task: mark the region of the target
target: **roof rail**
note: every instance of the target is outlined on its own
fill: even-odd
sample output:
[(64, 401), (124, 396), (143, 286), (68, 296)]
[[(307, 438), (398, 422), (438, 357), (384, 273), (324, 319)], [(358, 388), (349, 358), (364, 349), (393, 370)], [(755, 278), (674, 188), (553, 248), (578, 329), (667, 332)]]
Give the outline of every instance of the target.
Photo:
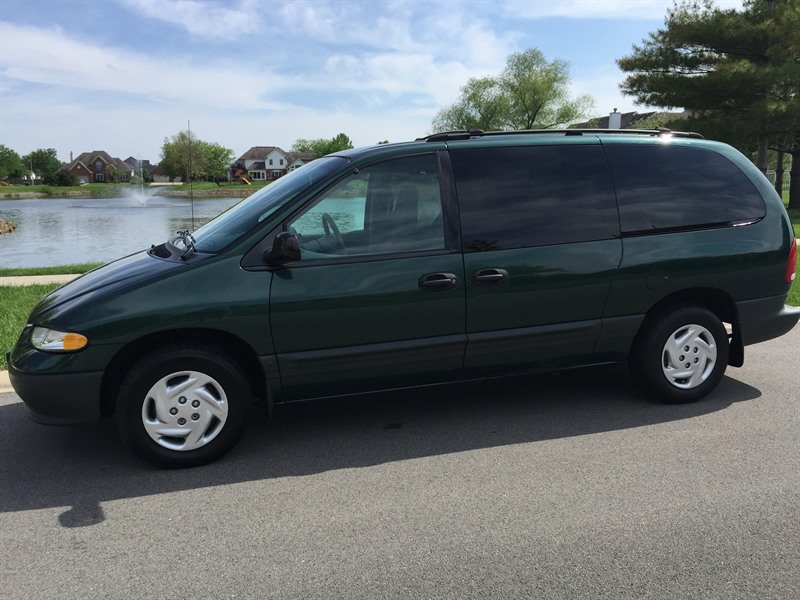
[(462, 140), (477, 137), (512, 135), (543, 134), (573, 136), (580, 136), (586, 134), (604, 135), (611, 134), (644, 135), (656, 137), (667, 136), (684, 138), (705, 139), (700, 133), (691, 132), (673, 131), (669, 129), (660, 127), (652, 129), (592, 129), (588, 128), (572, 129), (553, 129), (519, 130), (485, 132), (479, 129), (457, 130), (437, 133), (424, 137), (419, 137), (416, 141), (432, 142)]

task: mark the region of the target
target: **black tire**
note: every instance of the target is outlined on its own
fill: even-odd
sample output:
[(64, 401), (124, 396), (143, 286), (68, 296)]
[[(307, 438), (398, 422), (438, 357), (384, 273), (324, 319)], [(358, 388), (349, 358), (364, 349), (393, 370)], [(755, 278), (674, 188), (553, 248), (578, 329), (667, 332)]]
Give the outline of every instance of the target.
[(215, 461), (231, 450), (242, 436), (252, 396), (245, 376), (238, 364), (226, 356), (204, 345), (187, 343), (171, 345), (158, 350), (136, 362), (123, 379), (117, 398), (116, 421), (121, 437), (139, 457), (153, 465), (164, 468), (182, 468), (202, 465)]
[(696, 306), (684, 305), (666, 309), (649, 317), (636, 339), (629, 358), (629, 364), (635, 379), (643, 390), (662, 402), (673, 404), (694, 402), (703, 398), (716, 388), (725, 373), (729, 355), (728, 335), (720, 319), (712, 311)]

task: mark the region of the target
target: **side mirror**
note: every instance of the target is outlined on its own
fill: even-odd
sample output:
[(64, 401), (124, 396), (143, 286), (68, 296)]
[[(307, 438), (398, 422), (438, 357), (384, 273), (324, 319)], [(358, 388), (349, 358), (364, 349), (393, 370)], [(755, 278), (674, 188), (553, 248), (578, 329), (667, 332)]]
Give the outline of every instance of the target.
[(280, 266), (290, 262), (300, 261), (301, 257), (301, 252), (297, 236), (291, 232), (285, 231), (277, 234), (273, 242), (272, 250), (264, 252), (263, 258), (265, 263), (271, 266)]

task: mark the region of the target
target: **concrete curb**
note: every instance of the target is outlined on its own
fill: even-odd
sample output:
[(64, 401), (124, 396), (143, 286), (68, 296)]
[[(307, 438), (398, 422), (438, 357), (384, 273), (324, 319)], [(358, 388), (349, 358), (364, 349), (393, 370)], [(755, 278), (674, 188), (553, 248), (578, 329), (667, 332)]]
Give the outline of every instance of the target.
[(76, 274), (64, 274), (62, 275), (47, 275), (25, 276), (10, 276), (0, 277), (0, 287), (7, 286), (21, 286), (45, 284), (57, 283), (64, 284), (80, 276)]
[(4, 371), (0, 371), (0, 394), (5, 393), (9, 393), (14, 391), (10, 383), (8, 371), (2, 370)]

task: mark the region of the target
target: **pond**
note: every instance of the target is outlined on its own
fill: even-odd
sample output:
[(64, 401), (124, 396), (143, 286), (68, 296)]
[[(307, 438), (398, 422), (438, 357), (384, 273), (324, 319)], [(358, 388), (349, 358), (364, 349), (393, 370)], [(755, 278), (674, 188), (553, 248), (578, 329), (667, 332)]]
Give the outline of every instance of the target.
[(92, 262), (108, 262), (163, 242), (177, 231), (185, 229), (193, 230), (238, 202), (242, 198), (194, 198), (194, 223), (192, 227), (192, 204), (188, 198), (132, 196), (124, 198), (89, 199), (85, 198), (0, 200), (0, 217), (14, 222), (17, 227), (11, 233), (0, 235), (0, 268), (33, 267)]

